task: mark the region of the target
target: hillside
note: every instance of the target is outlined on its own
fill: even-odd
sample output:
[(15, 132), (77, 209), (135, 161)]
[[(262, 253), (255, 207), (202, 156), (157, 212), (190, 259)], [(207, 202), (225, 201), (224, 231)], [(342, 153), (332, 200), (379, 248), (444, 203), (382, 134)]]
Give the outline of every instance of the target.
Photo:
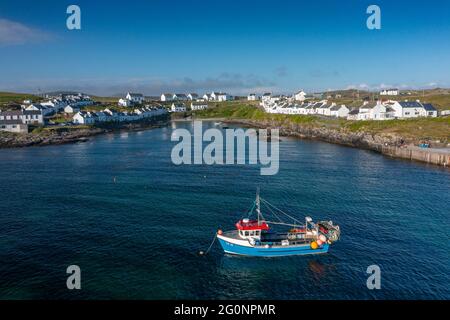
[(193, 116), (199, 118), (224, 118), (230, 120), (248, 120), (267, 123), (275, 123), (288, 126), (299, 126), (313, 128), (323, 128), (342, 132), (365, 133), (380, 136), (405, 139), (403, 140), (413, 143), (418, 143), (422, 141), (438, 141), (445, 144), (450, 142), (450, 117), (428, 118), (420, 118), (404, 120), (374, 121), (349, 121), (344, 119), (328, 118), (311, 115), (294, 115), (268, 114), (253, 104), (238, 102), (229, 102), (225, 103), (216, 103), (214, 107), (201, 111), (196, 111)]
[(23, 103), (23, 100), (31, 99), (33, 101), (37, 101), (41, 100), (41, 98), (37, 96), (32, 94), (22, 93), (4, 92), (0, 92), (0, 105), (11, 104), (19, 104)]

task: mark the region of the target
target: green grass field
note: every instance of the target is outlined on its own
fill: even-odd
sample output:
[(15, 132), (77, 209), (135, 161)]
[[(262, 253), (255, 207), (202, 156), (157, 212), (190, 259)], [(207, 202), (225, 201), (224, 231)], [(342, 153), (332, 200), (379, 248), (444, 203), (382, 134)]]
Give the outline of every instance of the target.
[(0, 105), (8, 104), (13, 103), (22, 104), (24, 99), (25, 100), (39, 101), (43, 98), (30, 94), (16, 93), (8, 92), (0, 92)]

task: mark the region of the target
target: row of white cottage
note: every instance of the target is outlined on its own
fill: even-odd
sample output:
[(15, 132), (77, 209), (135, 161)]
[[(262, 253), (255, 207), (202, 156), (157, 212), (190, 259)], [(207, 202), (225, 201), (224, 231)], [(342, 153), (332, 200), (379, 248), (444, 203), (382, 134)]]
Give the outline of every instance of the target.
[(199, 95), (195, 93), (183, 94), (179, 94), (165, 93), (161, 94), (160, 100), (164, 102), (173, 101), (189, 101), (187, 100), (194, 101), (228, 101), (233, 99), (234, 98), (230, 95), (226, 93), (222, 92), (214, 92), (214, 91), (209, 94), (207, 93), (200, 97)]
[(92, 124), (100, 122), (125, 122), (136, 121), (157, 116), (162, 115), (167, 113), (166, 109), (162, 107), (147, 107), (138, 108), (131, 112), (118, 112), (114, 110), (108, 108), (102, 111), (96, 112), (92, 112), (80, 111), (76, 113), (73, 117), (73, 123), (78, 124)]
[(422, 103), (419, 101), (403, 101), (371, 102), (365, 101), (361, 106), (351, 110), (345, 105), (338, 105), (335, 103), (330, 103), (326, 100), (318, 102), (312, 102), (300, 104), (292, 103), (286, 100), (281, 100), (262, 104), (266, 112), (270, 113), (287, 114), (302, 114), (304, 115), (315, 114), (333, 117), (347, 118), (349, 120), (386, 120), (400, 118), (433, 117), (437, 117), (438, 113), (432, 104)]
[(29, 111), (40, 111), (42, 114), (44, 116), (62, 111), (69, 113), (74, 113), (79, 111), (82, 107), (94, 104), (94, 101), (90, 97), (80, 94), (78, 95), (72, 95), (65, 97), (59, 97), (51, 99), (47, 101), (42, 102), (38, 103), (30, 103), (32, 104), (22, 106), (23, 109)]

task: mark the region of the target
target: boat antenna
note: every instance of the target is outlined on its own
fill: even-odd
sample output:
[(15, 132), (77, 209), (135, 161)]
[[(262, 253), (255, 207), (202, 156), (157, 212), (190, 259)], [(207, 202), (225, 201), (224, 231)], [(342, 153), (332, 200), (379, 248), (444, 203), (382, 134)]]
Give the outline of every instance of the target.
[(257, 187), (256, 198), (256, 202), (255, 200), (256, 205), (257, 217), (258, 221), (258, 225), (260, 225), (260, 218), (261, 214), (260, 207), (260, 200), (259, 191), (259, 187)]

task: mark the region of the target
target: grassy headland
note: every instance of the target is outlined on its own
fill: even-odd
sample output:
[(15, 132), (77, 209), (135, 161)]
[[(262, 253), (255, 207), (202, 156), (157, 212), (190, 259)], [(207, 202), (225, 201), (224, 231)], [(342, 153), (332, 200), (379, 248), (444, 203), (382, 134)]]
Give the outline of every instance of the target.
[(0, 92), (0, 107), (1, 105), (10, 104), (19, 104), (23, 103), (23, 100), (32, 100), (33, 102), (42, 100), (42, 98), (32, 94), (22, 93), (4, 92)]
[(344, 132), (356, 133), (361, 132), (376, 135), (400, 137), (409, 142), (416, 143), (424, 140), (429, 141), (439, 141), (442, 143), (450, 143), (450, 117), (428, 118), (422, 118), (399, 120), (373, 121), (351, 121), (343, 119), (329, 118), (312, 115), (293, 115), (269, 114), (257, 107), (255, 103), (239, 102), (214, 103), (209, 109), (200, 111), (193, 112), (192, 116), (196, 118), (223, 118), (229, 120), (244, 120), (254, 122), (274, 123), (288, 126), (295, 125), (304, 127), (329, 129)]

